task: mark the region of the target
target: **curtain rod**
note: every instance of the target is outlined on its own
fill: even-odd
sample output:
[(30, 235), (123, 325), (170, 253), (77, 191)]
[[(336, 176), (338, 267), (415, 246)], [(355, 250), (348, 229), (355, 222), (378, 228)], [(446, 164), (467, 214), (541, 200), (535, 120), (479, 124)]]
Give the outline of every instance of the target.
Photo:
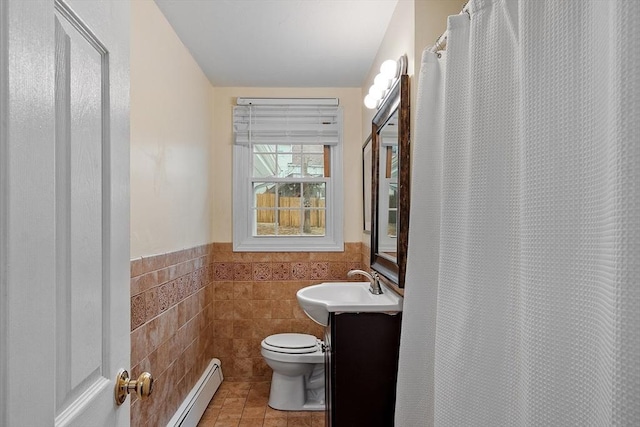
[[(429, 49), (431, 53), (436, 53), (446, 47), (447, 35), (446, 29), (436, 40), (435, 44)], [(469, 5), (470, 1), (467, 1), (463, 6), (460, 14), (466, 13), (470, 20), (471, 16), (469, 10)]]

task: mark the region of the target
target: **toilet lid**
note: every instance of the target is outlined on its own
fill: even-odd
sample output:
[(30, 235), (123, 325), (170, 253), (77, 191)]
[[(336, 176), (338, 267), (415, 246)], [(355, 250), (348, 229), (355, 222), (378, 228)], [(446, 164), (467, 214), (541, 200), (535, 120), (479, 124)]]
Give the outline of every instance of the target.
[(263, 340), (266, 348), (276, 351), (290, 353), (308, 353), (315, 352), (317, 348), (318, 339), (313, 335), (293, 333), (283, 333), (269, 336)]

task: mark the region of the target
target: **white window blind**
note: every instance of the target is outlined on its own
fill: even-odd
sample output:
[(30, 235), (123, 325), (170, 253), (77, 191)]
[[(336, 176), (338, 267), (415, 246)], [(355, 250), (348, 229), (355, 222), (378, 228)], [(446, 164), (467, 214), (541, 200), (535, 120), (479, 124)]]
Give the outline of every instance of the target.
[(288, 106), (284, 105), (240, 105), (234, 107), (234, 142), (238, 145), (263, 144), (287, 144), (304, 145), (308, 144), (321, 145), (336, 145), (340, 142), (341, 132), (341, 116), (339, 107), (335, 106), (307, 105)]

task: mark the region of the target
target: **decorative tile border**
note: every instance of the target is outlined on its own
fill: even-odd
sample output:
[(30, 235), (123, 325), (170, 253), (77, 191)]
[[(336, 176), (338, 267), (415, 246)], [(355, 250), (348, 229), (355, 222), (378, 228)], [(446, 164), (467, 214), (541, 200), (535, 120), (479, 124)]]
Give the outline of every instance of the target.
[(291, 278), (301, 280), (308, 279), (309, 275), (309, 263), (301, 262), (291, 263)]
[(214, 280), (221, 281), (229, 281), (233, 280), (234, 264), (232, 263), (221, 263), (213, 262), (213, 268), (215, 272), (214, 275)]
[(290, 279), (291, 275), (291, 268), (290, 263), (282, 262), (277, 262), (272, 264), (272, 279), (279, 281), (285, 281)]
[(271, 280), (272, 276), (272, 268), (270, 263), (260, 262), (262, 263), (253, 263), (253, 281), (266, 281)]
[(131, 298), (131, 328), (135, 329), (140, 326), (145, 322), (146, 318), (146, 311), (145, 304), (144, 295), (140, 294)]
[(329, 279), (329, 262), (311, 262), (310, 265), (310, 280), (318, 280)]
[(253, 274), (252, 268), (252, 264), (250, 263), (239, 262), (234, 264), (234, 281), (251, 281)]

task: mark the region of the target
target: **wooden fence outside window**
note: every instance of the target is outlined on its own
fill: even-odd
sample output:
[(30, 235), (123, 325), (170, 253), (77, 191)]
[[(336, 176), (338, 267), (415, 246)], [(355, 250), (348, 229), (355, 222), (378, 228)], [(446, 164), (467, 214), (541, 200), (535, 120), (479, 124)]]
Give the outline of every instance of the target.
[(303, 211), (307, 216), (308, 214), (309, 227), (325, 228), (325, 200), (318, 198), (309, 198), (304, 211), (302, 209), (302, 198), (298, 197), (279, 197), (279, 206), (276, 206), (276, 198), (275, 194), (269, 193), (256, 195), (257, 223), (273, 223), (278, 222), (281, 227), (300, 227), (303, 221)]

